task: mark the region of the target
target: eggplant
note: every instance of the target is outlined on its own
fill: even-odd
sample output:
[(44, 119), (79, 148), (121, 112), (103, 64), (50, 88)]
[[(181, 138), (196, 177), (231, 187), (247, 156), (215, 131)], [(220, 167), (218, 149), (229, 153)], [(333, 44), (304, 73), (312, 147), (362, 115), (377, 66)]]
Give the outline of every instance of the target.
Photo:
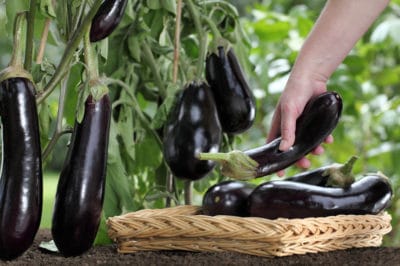
[(245, 217), (249, 215), (248, 212), (248, 197), (252, 192), (256, 185), (248, 182), (239, 181), (235, 180), (228, 180), (216, 184), (210, 187), (206, 192), (203, 197), (202, 206), (202, 212), (203, 214), (212, 216), (217, 215), (228, 215)]
[(85, 103), (85, 108), (83, 120), (79, 123), (76, 121), (74, 127), (71, 141), (66, 158), (59, 179), (54, 206), (51, 231), (55, 243), (59, 251), (65, 256), (74, 256), (79, 255), (91, 248), (97, 233), (101, 217), (104, 194), (109, 133), (111, 114), (111, 105), (109, 96), (106, 94), (96, 101), (90, 94)]
[(356, 156), (352, 156), (345, 164), (336, 163), (300, 173), (296, 175), (289, 177), (284, 180), (304, 183), (312, 185), (320, 186), (325, 187), (325, 186), (332, 187), (340, 187), (345, 188), (351, 185), (355, 181), (355, 177), (352, 173), (352, 169), (355, 162), (358, 158)]
[(217, 106), (218, 114), (223, 131), (230, 134), (236, 134), (244, 132), (251, 127), (255, 119), (255, 111), (256, 107), (254, 95), (250, 89), (236, 56), (232, 48), (229, 48), (226, 53), (223, 45), (217, 47), (217, 51), (209, 54), (206, 59), (206, 78), (214, 95)]
[(270, 219), (283, 218), (294, 218), (323, 217), (344, 214), (362, 215), (369, 214), (377, 214), (381, 212), (390, 205), (393, 194), (390, 182), (387, 177), (380, 173), (374, 173), (365, 176), (352, 184), (347, 188), (339, 188), (323, 187), (291, 181), (270, 181), (257, 186), (249, 197), (249, 210), (250, 216)]
[(90, 32), (90, 42), (96, 42), (106, 38), (113, 32), (120, 22), (124, 14), (126, 8), (127, 2), (126, 0), (105, 0), (99, 8), (92, 21)]
[(166, 122), (164, 126), (163, 149), (164, 158), (174, 176), (182, 179), (193, 180), (197, 180), (205, 176), (215, 167), (215, 162), (200, 160), (195, 155), (201, 152), (216, 152), (219, 150), (222, 136), (222, 132), (216, 109), (214, 98), (208, 85), (201, 81), (197, 82), (195, 81), (190, 83), (176, 95), (175, 102), (169, 114)]
[(227, 176), (236, 179), (250, 179), (265, 176), (274, 173), (291, 165), (309, 153), (322, 143), (326, 137), (330, 135), (338, 123), (341, 115), (342, 107), (342, 100), (339, 94), (335, 92), (325, 92), (309, 100), (300, 116), (296, 122), (295, 143), (288, 151), (280, 151), (279, 147), (281, 140), (281, 136), (268, 143), (259, 147), (243, 151), (235, 150), (228, 153), (199, 153), (197, 157), (201, 160), (213, 160), (222, 164), (222, 173)]
[(42, 209), (42, 162), (37, 110), (34, 84), (28, 79), (19, 77), (4, 79), (0, 85), (0, 112), (3, 144), (0, 190), (0, 258), (5, 259), (12, 259), (18, 257), (30, 247), (38, 230), (40, 224)]

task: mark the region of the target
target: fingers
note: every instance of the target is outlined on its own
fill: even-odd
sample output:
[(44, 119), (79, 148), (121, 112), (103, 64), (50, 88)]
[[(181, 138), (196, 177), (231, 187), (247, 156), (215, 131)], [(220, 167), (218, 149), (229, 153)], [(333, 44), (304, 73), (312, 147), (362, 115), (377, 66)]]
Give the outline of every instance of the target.
[(298, 116), (298, 115), (289, 105), (285, 104), (284, 103), (281, 107), (281, 137), (282, 139), (279, 148), (282, 151), (286, 151), (294, 144), (295, 138), (296, 120)]

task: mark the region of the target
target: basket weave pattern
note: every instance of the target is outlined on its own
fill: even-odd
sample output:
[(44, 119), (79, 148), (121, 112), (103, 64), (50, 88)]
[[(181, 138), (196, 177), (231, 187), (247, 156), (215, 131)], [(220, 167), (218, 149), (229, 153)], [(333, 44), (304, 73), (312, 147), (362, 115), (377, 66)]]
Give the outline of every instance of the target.
[(383, 235), (391, 231), (391, 217), (387, 212), (377, 215), (341, 215), (326, 217), (298, 219), (285, 219), (281, 218), (273, 220), (254, 217), (216, 216), (201, 215), (201, 208), (196, 206), (179, 206), (170, 208), (151, 210), (143, 210), (109, 218), (107, 222), (109, 235), (118, 245), (118, 252), (125, 253), (148, 250), (176, 250), (217, 252), (222, 251), (230, 251), (261, 256), (281, 256), (329, 251), (357, 247), (381, 246)]

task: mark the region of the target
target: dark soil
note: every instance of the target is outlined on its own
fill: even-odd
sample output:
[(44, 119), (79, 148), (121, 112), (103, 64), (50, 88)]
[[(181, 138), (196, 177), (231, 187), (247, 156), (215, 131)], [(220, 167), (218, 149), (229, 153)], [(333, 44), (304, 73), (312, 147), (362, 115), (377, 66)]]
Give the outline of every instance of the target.
[(348, 249), (348, 250), (302, 255), (296, 255), (283, 257), (267, 258), (226, 252), (216, 253), (201, 253), (170, 251), (154, 252), (140, 252), (133, 254), (118, 254), (114, 245), (93, 247), (90, 251), (78, 257), (66, 258), (58, 254), (46, 252), (39, 248), (39, 244), (43, 241), (47, 241), (51, 240), (50, 230), (40, 230), (32, 247), (20, 257), (12, 261), (0, 262), (3, 265), (73, 265), (77, 266), (94, 265), (144, 265), (148, 266), (153, 265), (205, 265), (209, 266), (216, 265), (239, 265), (243, 266), (252, 265), (364, 265), (383, 265), (387, 266), (396, 265), (400, 265), (400, 248), (384, 248), (386, 247), (374, 248)]

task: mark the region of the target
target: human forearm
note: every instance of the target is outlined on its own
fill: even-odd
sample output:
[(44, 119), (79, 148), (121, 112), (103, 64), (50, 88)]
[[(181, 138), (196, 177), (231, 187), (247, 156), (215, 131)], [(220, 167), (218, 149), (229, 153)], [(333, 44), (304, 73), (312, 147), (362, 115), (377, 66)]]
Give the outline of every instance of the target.
[(390, 0), (328, 0), (324, 8), (313, 29), (304, 44), (300, 52), (293, 70), (293, 75), (303, 75), (321, 81), (326, 81), (354, 46), (356, 42), (360, 39), (377, 17), (388, 4)]

